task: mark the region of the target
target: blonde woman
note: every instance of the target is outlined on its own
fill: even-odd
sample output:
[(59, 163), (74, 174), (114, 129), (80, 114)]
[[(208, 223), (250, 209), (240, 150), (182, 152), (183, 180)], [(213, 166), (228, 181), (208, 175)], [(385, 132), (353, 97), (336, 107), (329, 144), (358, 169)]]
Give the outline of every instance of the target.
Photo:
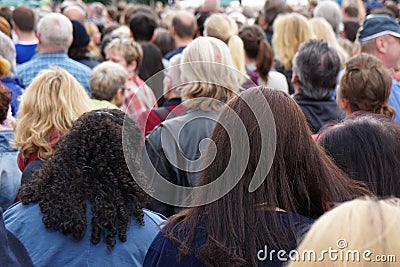
[[(181, 186), (197, 186), (200, 173), (198, 169), (203, 158), (199, 146), (203, 140), (209, 138), (222, 106), (236, 95), (239, 87), (237, 71), (234, 66), (228, 47), (220, 40), (210, 37), (198, 37), (186, 47), (183, 52), (180, 66), (182, 83), (181, 95), (184, 106), (189, 109), (182, 115), (164, 121), (147, 136), (146, 143), (147, 157), (144, 155), (146, 175), (153, 178), (157, 175), (160, 179), (164, 178), (171, 182)], [(168, 216), (178, 212), (181, 208), (159, 202), (153, 200), (150, 209)], [(182, 161), (183, 157), (187, 159)]]
[[(373, 199), (359, 199), (342, 204), (319, 218), (313, 225), (298, 248), (298, 253), (292, 255), (298, 259), (289, 264), (289, 267), (296, 267), (300, 266), (309, 267), (319, 266), (342, 267), (340, 266), (353, 267), (359, 266), (366, 267), (370, 266), (379, 267), (396, 267), (400, 264), (397, 262), (400, 258), (400, 243), (398, 239), (400, 235), (400, 227), (398, 223), (400, 219), (400, 199), (377, 200)], [(328, 253), (335, 250), (335, 253)]]
[(294, 93), (294, 88), (291, 82), (292, 76), (292, 60), (299, 48), (300, 44), (315, 37), (309, 22), (303, 15), (296, 13), (290, 13), (288, 14), (283, 14), (278, 16), (274, 22), (273, 27), (274, 34), (272, 41), (276, 61), (275, 64), (275, 69), (285, 75), (289, 86), (289, 92), (290, 94)]
[(342, 46), (340, 45), (333, 29), (327, 20), (321, 17), (315, 17), (311, 19), (310, 20), (310, 24), (313, 31), (317, 38), (319, 38), (325, 40), (329, 45), (335, 49), (339, 56), (341, 64), (341, 68), (343, 69), (345, 63), (349, 57), (350, 56)]
[(222, 14), (212, 14), (205, 22), (204, 36), (214, 37), (221, 40), (228, 45), (233, 61), (235, 68), (243, 74), (244, 79), (239, 82), (242, 83), (246, 82), (245, 77), (247, 77), (245, 58), (245, 53), (243, 41), (241, 39), (238, 35), (238, 28), (236, 23), (230, 18), (226, 15)]
[(41, 71), (31, 83), (22, 96), (21, 102), (18, 113), (18, 118), (15, 130), (15, 145), (21, 147), (20, 153), (18, 157), (18, 165), (22, 172), (29, 163), (37, 159), (44, 161), (50, 158), (53, 153), (53, 147), (56, 143), (62, 134), (66, 132), (72, 125), (74, 121), (84, 113), (92, 108), (92, 102), (85, 90), (75, 78), (64, 69), (57, 67)]

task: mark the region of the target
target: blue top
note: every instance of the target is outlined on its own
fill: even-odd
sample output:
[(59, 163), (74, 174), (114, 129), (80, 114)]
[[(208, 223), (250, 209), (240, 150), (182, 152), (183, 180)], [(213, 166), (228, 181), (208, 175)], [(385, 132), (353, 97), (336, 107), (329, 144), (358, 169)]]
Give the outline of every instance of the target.
[(18, 64), (22, 64), (30, 60), (34, 55), (38, 44), (37, 43), (29, 44), (25, 44), (17, 43), (16, 45), (15, 43), (16, 55), (16, 63)]
[(91, 72), (90, 68), (76, 61), (69, 58), (67, 54), (63, 52), (52, 52), (50, 53), (38, 53), (29, 61), (23, 64), (17, 66), (17, 75), (21, 80), (24, 86), (27, 87), (36, 76), (41, 70), (48, 69), (51, 65), (55, 65), (63, 68), (68, 71), (71, 75), (75, 77), (91, 96), (91, 92), (89, 84), (89, 77)]
[(11, 205), (12, 205), (16, 197), (19, 188), (21, 183), (21, 173), (19, 168), (17, 162), (18, 149), (10, 145), (10, 141), (14, 139), (13, 136), (13, 132), (10, 130), (6, 130), (4, 131), (0, 131), (0, 206), (4, 211)]
[(163, 222), (165, 219), (158, 214), (148, 210), (144, 210), (144, 219), (145, 225), (141, 226), (137, 223), (135, 218), (132, 217), (131, 222), (126, 234), (127, 238), (126, 242), (122, 242), (116, 236), (116, 244), (111, 252), (108, 251), (106, 243), (102, 240), (96, 245), (92, 244), (90, 240), (91, 230), (90, 218), (91, 216), (90, 207), (87, 207), (87, 217), (88, 221), (85, 235), (82, 240), (77, 241), (70, 235), (64, 235), (60, 232), (47, 229), (42, 222), (43, 215), (38, 204), (23, 205), (22, 203), (17, 203), (10, 207), (4, 214), (5, 226), (25, 245), (35, 267), (44, 266), (97, 266), (142, 266), (145, 255), (153, 239), (159, 231), (157, 225)]
[(166, 60), (170, 60), (173, 56), (180, 54), (181, 54), (186, 47), (187, 46), (182, 46), (184, 47), (180, 47), (173, 50), (166, 54), (164, 57)]
[(396, 115), (395, 120), (399, 125), (400, 123), (400, 81), (398, 81), (394, 78), (392, 78), (392, 83), (391, 92), (389, 97), (388, 104), (394, 108), (396, 112)]
[[(195, 235), (193, 247), (190, 254), (178, 262), (177, 257), (179, 251), (177, 245), (167, 238), (160, 232), (153, 241), (147, 253), (143, 266), (146, 267), (168, 267), (172, 266), (177, 267), (184, 267), (188, 266), (197, 267), (201, 267), (205, 266), (201, 261), (197, 259), (195, 255), (205, 243), (207, 238), (205, 231), (205, 227), (200, 225)], [(277, 257), (277, 252), (281, 249), (274, 248), (265, 244), (261, 244), (259, 250), (254, 252), (258, 259), (259, 266), (280, 267), (286, 261), (280, 261)], [(315, 220), (291, 213), (293, 219), (296, 227), (300, 234), (304, 234), (305, 230), (306, 232), (314, 221)], [(281, 228), (276, 231), (282, 232), (282, 236), (288, 234), (289, 220), (288, 212), (274, 212), (278, 215), (278, 220), (281, 224)], [(289, 251), (293, 250), (297, 247), (297, 243), (293, 235), (289, 234), (290, 245), (284, 248), (287, 253), (285, 257), (289, 259), (288, 255)], [(269, 260), (269, 255), (272, 255), (272, 261)], [(274, 249), (276, 253), (269, 254)], [(267, 214), (275, 211), (267, 211), (266, 214)]]
[(19, 104), (19, 98), (22, 94), (23, 86), (19, 79), (17, 78), (6, 77), (4, 78), (0, 78), (0, 80), (11, 92), (12, 97), (11, 101), (11, 105), (12, 115), (15, 116), (17, 115)]

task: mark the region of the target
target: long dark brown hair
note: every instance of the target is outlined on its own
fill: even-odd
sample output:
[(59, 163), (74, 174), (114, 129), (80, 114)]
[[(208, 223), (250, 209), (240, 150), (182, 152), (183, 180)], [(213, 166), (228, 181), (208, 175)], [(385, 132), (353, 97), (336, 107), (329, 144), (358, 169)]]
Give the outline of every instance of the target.
[[(197, 258), (208, 266), (230, 266), (257, 265), (257, 252), (260, 244), (273, 245), (278, 248), (286, 247), (290, 237), (276, 231), (281, 228), (276, 212), (259, 212), (263, 210), (283, 209), (288, 212), (291, 233), (297, 238), (294, 221), (292, 214), (296, 213), (311, 218), (318, 218), (334, 203), (347, 201), (363, 195), (371, 194), (362, 183), (350, 179), (335, 165), (318, 144), (313, 141), (304, 116), (301, 110), (292, 98), (286, 93), (261, 87), (249, 89), (229, 102), (228, 106), (222, 113), (210, 137), (217, 149), (215, 160), (203, 171), (200, 181), (201, 186), (215, 181), (225, 171), (231, 156), (232, 140), (238, 137), (235, 132), (228, 133), (221, 124), (228, 125), (244, 124), (249, 139), (250, 153), (245, 171), (240, 180), (230, 192), (218, 200), (206, 205), (188, 209), (170, 218), (170, 222), (163, 230), (167, 237), (178, 244), (179, 250), (178, 260), (191, 252), (194, 245), (195, 236), (198, 236), (199, 224), (204, 224), (207, 238), (206, 242), (196, 254)], [(254, 104), (261, 99), (266, 99), (272, 112), (276, 128), (276, 150), (274, 158), (262, 157), (261, 144), (264, 133), (260, 131), (260, 125), (275, 125), (267, 117), (268, 109), (263, 105)], [(249, 185), (254, 175), (267, 176), (259, 188), (253, 192), (249, 193)], [(268, 160), (273, 160), (269, 173), (256, 173), (257, 163), (266, 164)], [(241, 121), (239, 123), (232, 113), (236, 113)], [(265, 114), (257, 120), (254, 114)], [(227, 175), (235, 175), (234, 169)]]

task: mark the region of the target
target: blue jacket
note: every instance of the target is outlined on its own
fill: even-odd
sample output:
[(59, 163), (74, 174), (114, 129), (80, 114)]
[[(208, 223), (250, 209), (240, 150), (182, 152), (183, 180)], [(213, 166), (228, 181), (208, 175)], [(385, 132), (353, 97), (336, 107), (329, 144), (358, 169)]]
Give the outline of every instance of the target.
[(11, 140), (13, 140), (13, 133), (10, 129), (5, 131), (0, 131), (0, 207), (5, 210), (13, 203), (16, 197), (21, 181), (21, 173), (18, 167), (17, 162), (18, 149), (11, 146), (9, 142)]
[(77, 266), (81, 267), (88, 266), (142, 266), (145, 255), (153, 239), (159, 231), (157, 225), (165, 221), (160, 215), (148, 210), (144, 210), (144, 226), (140, 226), (134, 217), (126, 233), (127, 241), (122, 243), (116, 236), (116, 244), (112, 251), (108, 251), (107, 246), (103, 239), (97, 245), (91, 244), (91, 214), (90, 207), (87, 207), (87, 225), (85, 236), (79, 241), (75, 239), (70, 235), (65, 235), (58, 231), (53, 231), (46, 228), (42, 221), (43, 214), (42, 214), (38, 204), (23, 205), (22, 203), (17, 203), (8, 209), (4, 214), (4, 218), (7, 229), (11, 232), (22, 242), (36, 267), (45, 266), (59, 267), (70, 266)]
[(0, 81), (10, 90), (11, 90), (12, 97), (11, 102), (12, 115), (15, 116), (17, 115), (19, 104), (19, 98), (22, 94), (22, 91), (24, 87), (18, 78), (4, 77), (6, 78), (0, 78)]

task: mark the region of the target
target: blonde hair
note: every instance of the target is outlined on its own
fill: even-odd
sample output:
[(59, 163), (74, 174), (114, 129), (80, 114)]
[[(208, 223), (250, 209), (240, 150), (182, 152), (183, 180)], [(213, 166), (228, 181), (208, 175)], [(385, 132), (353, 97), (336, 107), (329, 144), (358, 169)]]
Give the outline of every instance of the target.
[(37, 152), (39, 158), (44, 160), (49, 158), (53, 153), (53, 149), (50, 143), (50, 139), (54, 137), (58, 138), (72, 126), (73, 122), (85, 112), (91, 109), (92, 103), (86, 91), (74, 77), (65, 70), (59, 67), (53, 67), (50, 69), (42, 70), (31, 83), (22, 96), (21, 102), (18, 113), (18, 118), (15, 130), (15, 140), (14, 144), (21, 147), (21, 154), (26, 158)]
[(11, 66), (9, 62), (4, 58), (0, 55), (0, 78), (7, 77), (9, 74), (11, 70)]
[[(397, 240), (400, 235), (400, 227), (398, 223), (400, 219), (400, 199), (377, 200), (368, 198), (350, 201), (342, 204), (320, 217), (313, 225), (301, 243), (297, 251), (299, 256), (306, 255), (309, 250), (315, 252), (317, 258), (321, 258), (323, 251), (330, 248), (338, 250), (339, 260), (335, 261), (330, 260), (329, 256), (326, 252), (323, 260), (311, 261), (306, 259), (292, 262), (287, 266), (291, 267), (304, 266), (310, 267), (319, 266), (342, 266), (351, 267), (355, 266), (394, 267), (399, 265), (395, 262), (388, 262), (368, 261), (363, 258), (363, 252), (368, 251), (372, 252), (367, 257), (374, 260), (376, 255), (394, 255), (396, 260), (400, 259), (400, 242)], [(345, 252), (358, 251), (360, 255), (360, 261), (356, 260), (352, 260), (353, 254)], [(340, 253), (342, 253), (344, 260), (340, 260)], [(349, 260), (345, 260), (347, 255)]]
[(238, 35), (238, 28), (236, 23), (230, 18), (224, 14), (212, 14), (205, 22), (204, 27), (204, 35), (207, 36), (214, 37), (222, 41), (228, 45), (233, 61), (235, 68), (247, 77), (245, 66), (245, 54), (244, 45), (242, 39)]
[(288, 14), (282, 14), (278, 16), (274, 22), (273, 27), (273, 33), (274, 31), (272, 42), (275, 55), (275, 59), (278, 60), (285, 70), (288, 71), (292, 69), (292, 60), (299, 48), (300, 44), (315, 37), (309, 22), (303, 15), (296, 13), (290, 13)]
[(222, 41), (212, 37), (198, 37), (187, 46), (182, 55), (181, 66), (181, 78), (183, 83), (186, 84), (182, 89), (181, 93), (183, 100), (191, 100), (184, 103), (187, 107), (194, 109), (199, 108), (206, 111), (210, 109), (219, 110), (221, 106), (219, 102), (214, 100), (218, 100), (225, 103), (235, 96), (239, 89), (240, 85), (237, 77), (240, 75), (233, 65), (232, 58), (228, 48)]
[(126, 61), (128, 65), (134, 61), (138, 62), (137, 63), (136, 72), (138, 72), (142, 62), (143, 58), (143, 51), (141, 45), (133, 40), (134, 39), (130, 39), (122, 38), (124, 39), (116, 38), (118, 39), (113, 39), (107, 46), (105, 49), (105, 53), (107, 54), (111, 52), (114, 52), (119, 53), (123, 56)]
[(126, 82), (129, 77), (128, 73), (122, 65), (113, 62), (107, 61), (95, 67), (92, 71), (90, 75), (90, 87), (92, 91), (93, 98), (101, 100), (106, 100), (110, 101), (114, 97), (118, 90), (118, 89), (123, 88)]
[(341, 68), (343, 68), (345, 63), (350, 56), (342, 46), (340, 45), (335, 33), (332, 27), (326, 19), (321, 17), (314, 17), (309, 20), (312, 29), (317, 38), (320, 38), (326, 41), (331, 47), (335, 49), (339, 56), (341, 64)]

